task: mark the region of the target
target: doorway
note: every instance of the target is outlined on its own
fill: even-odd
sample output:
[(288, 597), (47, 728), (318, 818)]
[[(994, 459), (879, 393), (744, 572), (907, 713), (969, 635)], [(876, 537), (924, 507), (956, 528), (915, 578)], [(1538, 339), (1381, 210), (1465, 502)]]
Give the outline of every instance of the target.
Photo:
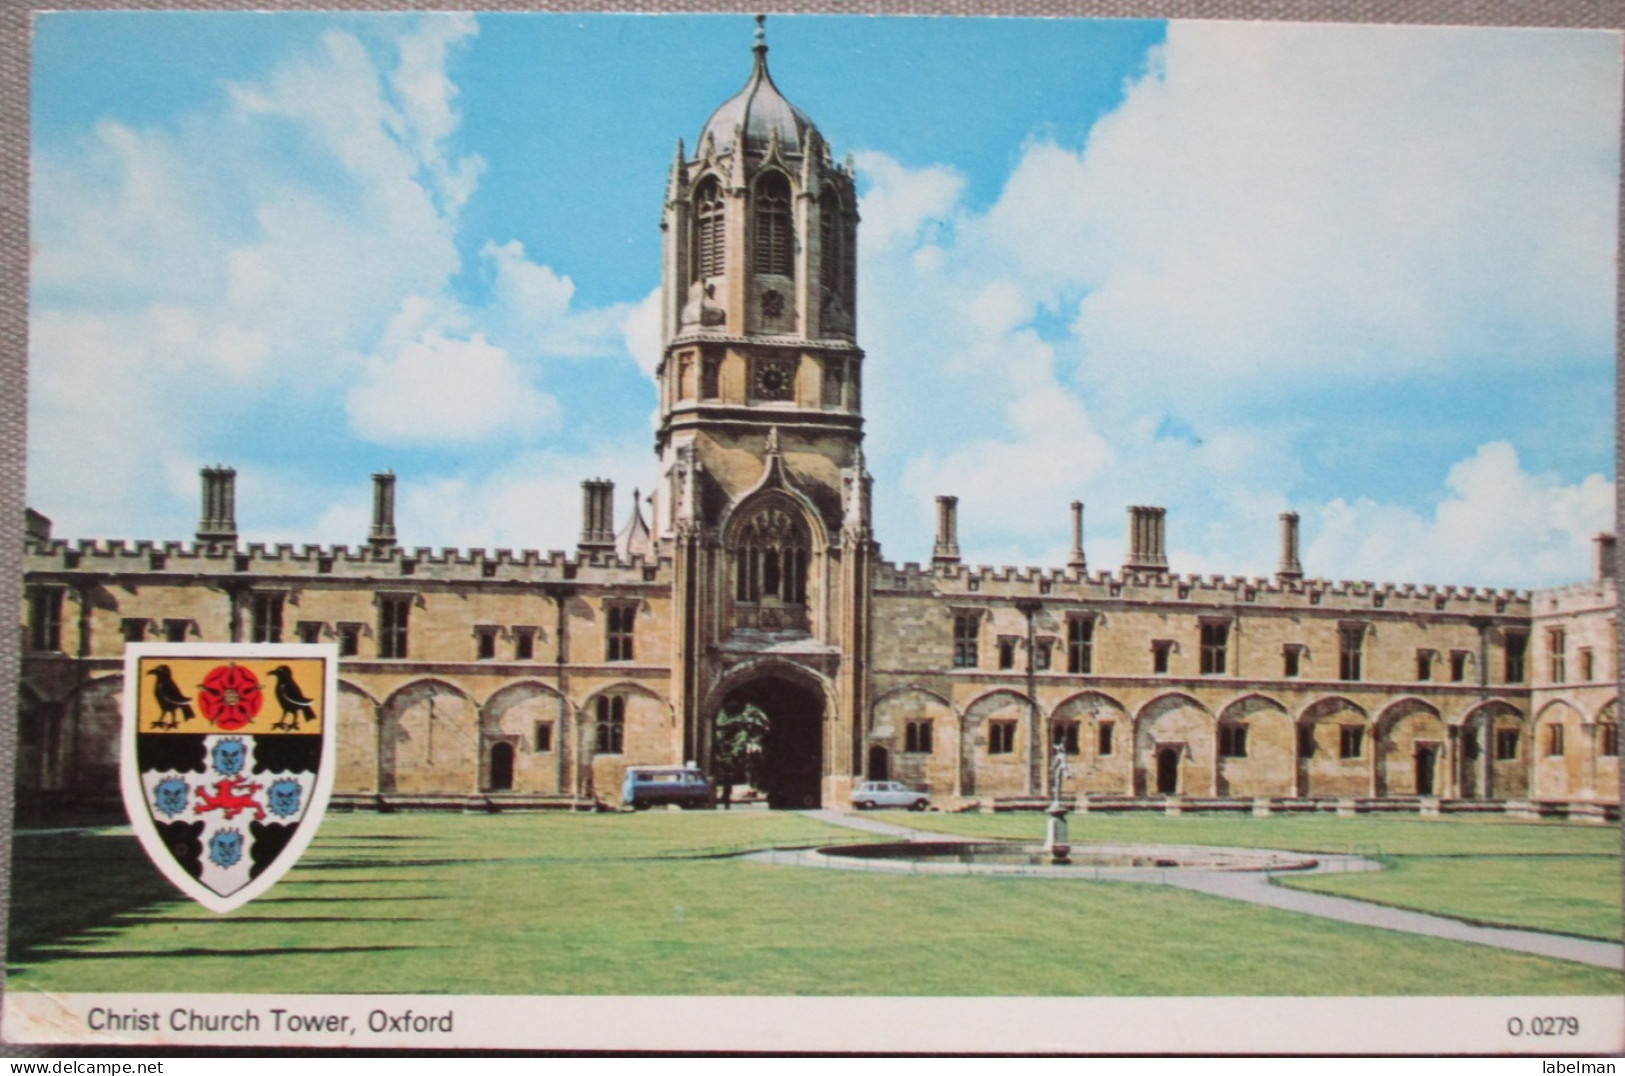
[(1165, 746), (1158, 749), (1156, 757), (1156, 766), (1157, 778), (1156, 785), (1158, 794), (1169, 796), (1178, 794), (1178, 784), (1181, 749), (1177, 747)]
[(1418, 745), (1415, 750), (1416, 795), (1421, 796), (1434, 796), (1435, 772), (1438, 747), (1429, 745)]
[(884, 781), (889, 780), (889, 753), (885, 747), (878, 745), (874, 745), (869, 748), (867, 773), (868, 779), (872, 781)]
[(509, 791), (513, 788), (515, 752), (512, 744), (504, 741), (493, 744), (490, 751), (488, 779), (489, 790), (494, 792)]
[(820, 807), (823, 770), (823, 695), (817, 688), (806, 686), (794, 680), (770, 674), (735, 688), (725, 698), (718, 712), (738, 713), (752, 704), (767, 716), (767, 727), (760, 744), (760, 761), (756, 768), (756, 783), (771, 808), (803, 809)]

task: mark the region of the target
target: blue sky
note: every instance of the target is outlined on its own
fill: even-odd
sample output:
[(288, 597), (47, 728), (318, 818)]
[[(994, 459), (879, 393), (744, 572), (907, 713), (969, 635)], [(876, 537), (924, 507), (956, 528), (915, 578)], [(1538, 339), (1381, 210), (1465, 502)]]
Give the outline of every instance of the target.
[[(1305, 569), (1321, 576), (1527, 586), (1584, 576), (1588, 538), (1613, 520), (1613, 322), (1620, 79), (1617, 37), (1607, 33), (1253, 24), (797, 16), (769, 19), (770, 63), (778, 85), (858, 167), (861, 207), (859, 337), (868, 354), (865, 406), (879, 537), (890, 560), (928, 558), (935, 493), (960, 496), (961, 544), (973, 562), (1062, 564), (1070, 499), (1086, 501), (1092, 566), (1120, 563), (1125, 504), (1165, 504), (1176, 571), (1270, 573), (1279, 511), (1302, 513)], [(248, 540), (358, 543), (365, 535), (370, 471), (390, 467), (401, 476), (399, 526), (406, 545), (569, 548), (579, 527), (579, 479), (613, 476), (624, 515), (631, 487), (651, 487), (659, 201), (672, 152), (749, 73), (749, 17), (85, 12), (37, 17), (32, 91), (34, 158), (29, 498), (68, 537), (187, 537), (196, 523), (198, 465), (238, 467), (238, 524)]]

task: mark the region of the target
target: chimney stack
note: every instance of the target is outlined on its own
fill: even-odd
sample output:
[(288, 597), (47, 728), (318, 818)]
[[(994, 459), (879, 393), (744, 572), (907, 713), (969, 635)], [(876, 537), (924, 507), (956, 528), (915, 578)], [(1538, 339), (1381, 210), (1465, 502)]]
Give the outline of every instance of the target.
[(600, 479), (591, 479), (582, 481), (583, 500), (582, 529), (577, 551), (583, 556), (615, 551), (615, 536), (613, 522), (613, 481)]
[(32, 508), (25, 508), (25, 540), (48, 545), (52, 539), (53, 522), (50, 518)]
[(1083, 502), (1076, 501), (1071, 502), (1072, 524), (1072, 548), (1067, 567), (1080, 574), (1087, 573), (1087, 563), (1083, 547)]
[(390, 471), (373, 474), (373, 499), (372, 522), (369, 530), (368, 545), (378, 552), (383, 552), (397, 546), (397, 535), (394, 521), (395, 491), (396, 476)]
[(1128, 551), (1123, 565), (1124, 571), (1151, 572), (1166, 572), (1168, 567), (1165, 549), (1165, 508), (1148, 506), (1129, 506), (1128, 511)]
[(959, 560), (959, 549), (957, 543), (957, 496), (937, 496), (937, 535), (932, 558), (934, 565), (944, 565), (957, 564)]
[(1278, 581), (1284, 582), (1302, 580), (1303, 572), (1299, 556), (1299, 515), (1294, 512), (1286, 512), (1279, 516), (1281, 527), (1281, 555), (1276, 577)]
[(1617, 569), (1616, 552), (1616, 535), (1604, 532), (1596, 535), (1593, 540), (1595, 575), (1598, 581), (1615, 578)]
[(217, 465), (200, 469), (202, 503), (201, 514), (195, 538), (198, 545), (235, 548), (238, 537), (235, 519), (235, 469)]

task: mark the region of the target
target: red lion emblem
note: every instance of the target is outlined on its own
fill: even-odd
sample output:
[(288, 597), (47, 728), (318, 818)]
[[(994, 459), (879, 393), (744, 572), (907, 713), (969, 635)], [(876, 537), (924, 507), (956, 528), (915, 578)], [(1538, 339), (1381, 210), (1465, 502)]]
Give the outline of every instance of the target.
[(263, 788), (260, 784), (248, 782), (244, 777), (222, 779), (215, 783), (215, 792), (211, 795), (207, 789), (201, 787), (196, 790), (202, 802), (194, 808), (194, 813), (200, 814), (205, 811), (219, 809), (224, 812), (223, 817), (232, 820), (240, 811), (253, 808), (256, 820), (264, 820), (265, 814), (264, 809), (255, 799), (253, 794)]

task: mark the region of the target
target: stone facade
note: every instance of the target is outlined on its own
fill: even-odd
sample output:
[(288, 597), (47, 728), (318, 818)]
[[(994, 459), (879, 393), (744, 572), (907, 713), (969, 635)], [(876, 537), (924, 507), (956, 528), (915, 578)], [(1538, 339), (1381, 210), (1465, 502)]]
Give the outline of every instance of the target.
[(1169, 571), (1163, 509), (1129, 507), (1129, 549), (1120, 571), (1089, 571), (1074, 503), (1072, 557), (1057, 570), (972, 568), (959, 563), (956, 501), (942, 497), (929, 565), (884, 562), (870, 527), (871, 480), (862, 463), (862, 352), (856, 343), (856, 202), (850, 163), (836, 164), (816, 128), (773, 86), (760, 37), (748, 83), (708, 120), (692, 154), (680, 142), (665, 186), (658, 489), (615, 534), (611, 484), (584, 482), (582, 538), (575, 553), (406, 549), (394, 532), (394, 475), (376, 475), (372, 525), (361, 547), (267, 547), (238, 541), (233, 471), (206, 468), (198, 533), (189, 543), (62, 542), (37, 512), (27, 522), (18, 783), (36, 799), (97, 797), (116, 789), (121, 655), (126, 640), (323, 641), (341, 646), (338, 794), (354, 803), (432, 806), (616, 803), (625, 766), (693, 761), (708, 767), (717, 713), (753, 702), (770, 715), (765, 791), (775, 805), (839, 804), (863, 776), (901, 778), (946, 805), (1031, 803), (1048, 794), (1051, 751), (1067, 752), (1075, 791), (1104, 806), (1154, 802), (1295, 807), (1553, 802), (1593, 811), (1619, 800), (1613, 538), (1601, 535), (1592, 581), (1535, 593), (1307, 579), (1299, 561), (1296, 516), (1283, 515), (1280, 569), (1272, 579), (1183, 576)]

